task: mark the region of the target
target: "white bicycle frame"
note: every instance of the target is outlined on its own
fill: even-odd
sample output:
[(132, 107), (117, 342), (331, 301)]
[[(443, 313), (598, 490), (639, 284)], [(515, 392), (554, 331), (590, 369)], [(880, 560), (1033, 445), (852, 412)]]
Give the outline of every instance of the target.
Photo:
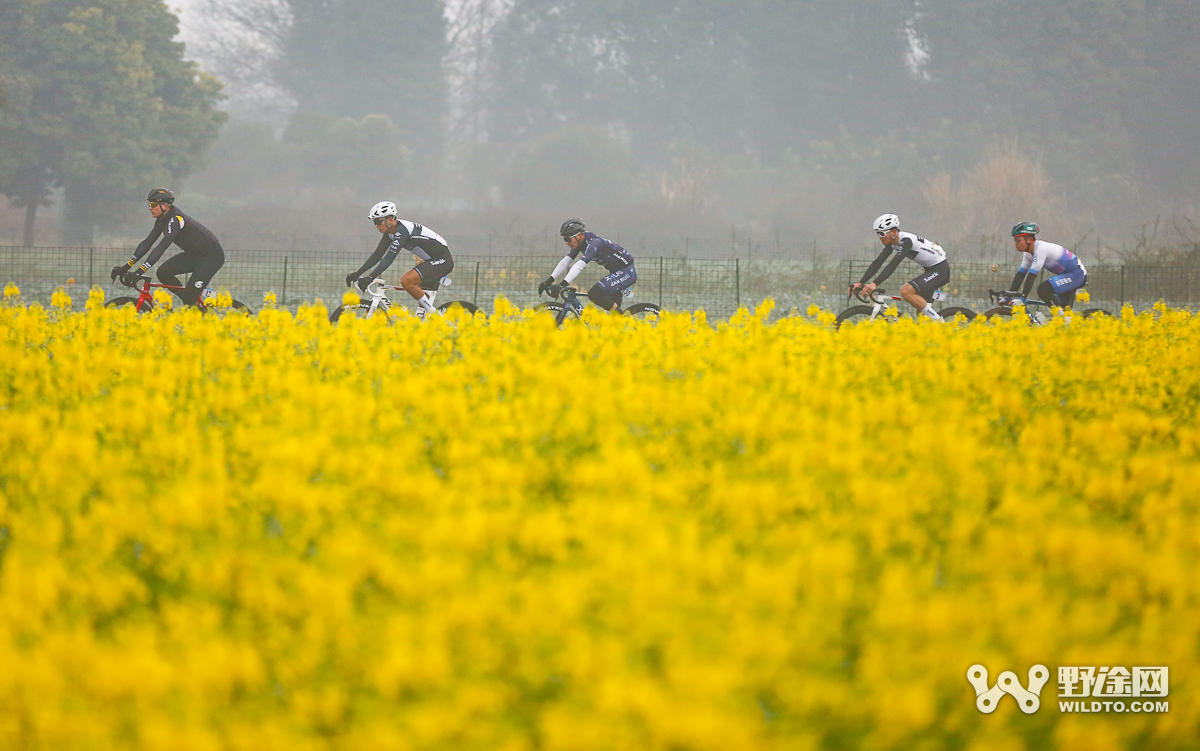
[[(877, 291), (872, 291), (868, 299), (864, 300), (860, 295), (859, 299), (864, 302), (870, 302), (872, 305), (872, 311), (869, 320), (874, 321), (886, 308), (889, 303), (902, 301), (902, 298), (899, 300), (889, 297), (885, 299), (880, 299)], [(940, 289), (934, 291), (929, 301), (943, 301), (947, 298), (945, 292)]]
[[(370, 318), (381, 306), (385, 311), (391, 308), (392, 303), (386, 294), (386, 289), (395, 287), (388, 287), (383, 279), (374, 279), (362, 292), (371, 298), (368, 310), (363, 318)], [(436, 298), (437, 290), (425, 290), (432, 306)], [(449, 276), (440, 279), (440, 286), (450, 286), (452, 282)]]

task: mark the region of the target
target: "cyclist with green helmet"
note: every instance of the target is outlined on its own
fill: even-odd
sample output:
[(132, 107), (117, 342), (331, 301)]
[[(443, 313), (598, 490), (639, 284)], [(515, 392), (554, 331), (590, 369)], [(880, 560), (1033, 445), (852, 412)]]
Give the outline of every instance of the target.
[(1040, 272), (1045, 268), (1052, 276), (1037, 287), (1038, 296), (1045, 304), (1066, 308), (1073, 306), (1077, 291), (1087, 283), (1086, 268), (1077, 256), (1063, 246), (1035, 239), (1040, 230), (1037, 224), (1032, 222), (1023, 222), (1013, 226), (1012, 235), (1016, 251), (1022, 254), (1022, 262), (1015, 276), (1008, 294), (1011, 298), (1023, 300), (1028, 297)]

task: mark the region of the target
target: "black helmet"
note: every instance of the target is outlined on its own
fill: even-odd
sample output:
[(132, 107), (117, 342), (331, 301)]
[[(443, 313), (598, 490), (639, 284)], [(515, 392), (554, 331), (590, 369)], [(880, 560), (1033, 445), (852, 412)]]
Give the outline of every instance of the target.
[(165, 188), (153, 188), (147, 196), (147, 203), (164, 203), (173, 204), (175, 197), (171, 191)]
[(565, 221), (560, 228), (560, 235), (564, 238), (569, 238), (574, 236), (585, 230), (584, 220), (576, 218)]

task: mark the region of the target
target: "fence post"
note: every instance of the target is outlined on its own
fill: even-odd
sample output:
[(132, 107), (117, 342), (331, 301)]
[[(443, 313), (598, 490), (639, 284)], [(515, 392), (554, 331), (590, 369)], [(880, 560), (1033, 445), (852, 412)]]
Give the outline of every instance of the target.
[(1121, 270), (1120, 293), (1120, 308), (1123, 309), (1125, 297), (1125, 265), (1121, 265)]
[(740, 264), (739, 259), (735, 257), (735, 313), (740, 307)]
[(88, 270), (88, 289), (90, 290), (93, 284), (93, 274), (94, 252), (94, 248), (89, 247)]
[(663, 281), (664, 261), (663, 256), (660, 255), (659, 274), (659, 291), (658, 289), (659, 305), (661, 310), (663, 299)]
[(283, 277), (281, 301), (282, 305), (286, 306), (287, 302), (287, 296), (286, 292), (287, 288), (288, 264), (288, 257), (285, 253), (283, 269)]
[[(478, 260), (476, 263), (475, 269), (474, 290), (472, 304), (478, 306), (478, 288), (480, 264)], [(490, 235), (489, 233), (489, 251), (490, 249)]]

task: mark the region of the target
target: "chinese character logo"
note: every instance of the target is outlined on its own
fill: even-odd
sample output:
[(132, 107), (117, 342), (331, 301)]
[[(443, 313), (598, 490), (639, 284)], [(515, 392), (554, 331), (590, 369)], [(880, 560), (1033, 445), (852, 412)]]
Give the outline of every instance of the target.
[(1159, 698), (1168, 696), (1168, 667), (1133, 667), (1132, 672), (1124, 667), (1091, 667), (1063, 666), (1058, 668), (1059, 698), (1137, 698), (1148, 697)]
[(1034, 665), (1028, 672), (1028, 690), (1021, 685), (1015, 673), (1008, 671), (1001, 673), (995, 686), (988, 688), (988, 670), (979, 664), (970, 667), (966, 677), (977, 693), (977, 707), (981, 712), (990, 714), (995, 711), (1003, 695), (1007, 693), (1013, 696), (1023, 713), (1030, 714), (1037, 712), (1040, 706), (1040, 692), (1050, 676), (1049, 670), (1043, 665)]

